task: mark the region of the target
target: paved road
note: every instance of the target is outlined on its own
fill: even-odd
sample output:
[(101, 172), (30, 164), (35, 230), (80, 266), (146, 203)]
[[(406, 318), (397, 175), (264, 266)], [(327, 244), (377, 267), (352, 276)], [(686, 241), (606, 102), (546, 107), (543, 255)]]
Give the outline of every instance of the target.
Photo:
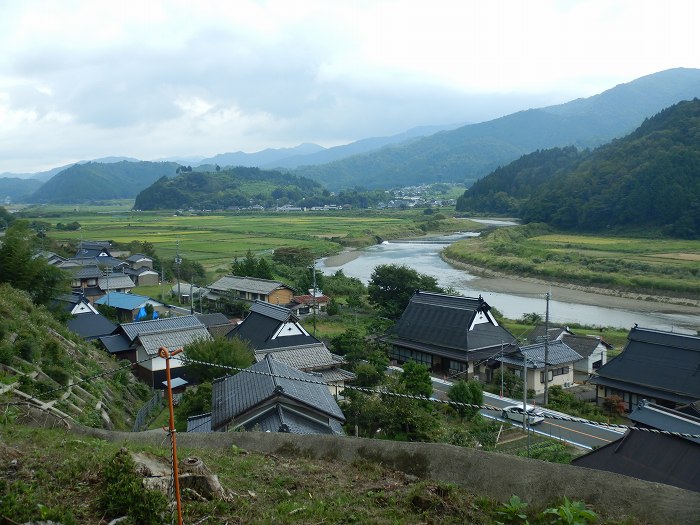
[[(582, 448), (589, 449), (601, 446), (614, 441), (622, 437), (623, 432), (609, 429), (585, 423), (545, 418), (545, 421), (531, 427), (531, 431), (538, 434), (552, 437)], [(522, 401), (518, 401), (485, 392), (484, 397), (484, 404), (500, 408), (515, 405), (522, 405)], [(444, 398), (451, 382), (433, 378), (434, 397)], [(501, 416), (501, 410), (482, 410), (481, 412), (484, 416), (501, 421), (506, 421)], [(544, 409), (543, 412), (555, 415), (567, 415)], [(507, 421), (511, 424), (518, 426), (523, 424)]]

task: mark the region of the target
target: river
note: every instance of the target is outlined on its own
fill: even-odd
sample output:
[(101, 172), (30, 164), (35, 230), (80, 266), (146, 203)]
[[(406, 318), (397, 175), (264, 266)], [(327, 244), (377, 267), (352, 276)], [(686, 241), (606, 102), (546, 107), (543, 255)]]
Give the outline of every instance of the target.
[[(517, 319), (526, 313), (537, 312), (544, 318), (546, 306), (545, 294), (551, 290), (550, 321), (557, 323), (579, 323), (584, 325), (630, 329), (636, 323), (641, 327), (695, 334), (700, 328), (700, 308), (679, 306), (577, 292), (564, 288), (512, 280), (481, 278), (451, 266), (440, 258), (440, 250), (459, 239), (480, 235), (472, 232), (463, 232), (450, 235), (425, 239), (387, 242), (360, 250), (345, 257), (332, 257), (321, 260), (317, 267), (326, 274), (331, 274), (340, 269), (348, 276), (355, 277), (367, 283), (375, 266), (385, 264), (404, 264), (422, 273), (436, 277), (441, 287), (451, 288), (464, 295), (475, 297), (481, 294), (488, 304), (498, 309), (506, 318)], [(498, 290), (505, 286), (509, 293)]]

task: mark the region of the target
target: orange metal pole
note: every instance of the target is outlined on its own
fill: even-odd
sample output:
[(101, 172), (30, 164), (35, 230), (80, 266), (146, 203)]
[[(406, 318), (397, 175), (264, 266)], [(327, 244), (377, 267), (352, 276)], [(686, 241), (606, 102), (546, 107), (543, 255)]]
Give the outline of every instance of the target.
[(174, 413), (172, 392), (170, 366), (170, 358), (178, 354), (184, 350), (180, 349), (170, 352), (164, 347), (160, 347), (158, 355), (166, 360), (166, 373), (169, 407), (169, 430), (171, 437), (173, 453), (173, 465), (174, 487), (177, 509), (178, 521), (178, 525), (183, 525), (180, 494), (176, 438), (176, 432), (174, 424)]

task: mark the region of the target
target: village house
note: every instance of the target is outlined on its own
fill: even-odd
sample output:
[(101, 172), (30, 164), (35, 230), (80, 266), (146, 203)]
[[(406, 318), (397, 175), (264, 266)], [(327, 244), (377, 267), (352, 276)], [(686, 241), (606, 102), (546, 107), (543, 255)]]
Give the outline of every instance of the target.
[(700, 400), (700, 336), (643, 328), (636, 326), (628, 333), (628, 341), (622, 352), (596, 371), (590, 382), (597, 385), (596, 401), (601, 406), (606, 398), (615, 395), (623, 399), (629, 412), (644, 399), (665, 407), (673, 408)]
[(188, 420), (188, 431), (235, 431), (239, 430), (304, 434), (320, 434), (343, 435), (344, 414), (318, 375), (302, 372), (279, 361), (271, 355), (267, 356), (244, 371), (215, 380), (212, 386), (212, 413), (193, 417)]
[[(601, 336), (578, 335), (574, 334), (568, 327), (553, 326), (548, 328), (549, 341), (564, 341), (571, 348), (581, 355), (581, 359), (574, 364), (574, 380), (583, 381), (587, 380), (591, 374), (607, 362), (607, 351), (613, 348)], [(545, 327), (542, 325), (538, 325), (528, 336), (528, 340), (534, 343), (544, 341)]]
[[(546, 343), (549, 347), (545, 349), (545, 341), (538, 343), (521, 347), (502, 356), (495, 356), (494, 361), (503, 364), (506, 370), (522, 378), (527, 360), (527, 388), (534, 391), (535, 395), (542, 394), (545, 388), (545, 363), (548, 363), (547, 371), (548, 375), (548, 386), (556, 386), (569, 387), (573, 385), (574, 379), (574, 364), (580, 360), (581, 356), (560, 339)], [(546, 362), (545, 354), (548, 354)]]
[(426, 365), (433, 373), (449, 377), (485, 380), (487, 371), (486, 361), (517, 343), (515, 337), (498, 323), (490, 312), (490, 307), (481, 297), (475, 298), (448, 295), (430, 292), (416, 291), (395, 327), (381, 340), (390, 345), (390, 358), (399, 365), (410, 360)]
[(268, 355), (273, 355), (276, 360), (302, 371), (318, 373), (321, 381), (327, 383), (329, 391), (334, 394), (341, 393), (346, 382), (355, 379), (355, 374), (341, 368), (345, 363), (343, 358), (331, 353), (323, 342), (307, 332), (289, 308), (257, 301), (251, 306), (248, 316), (228, 333), (228, 338), (237, 337), (248, 342), (253, 349), (256, 361), (261, 361)]
[(154, 317), (157, 318), (169, 314), (170, 310), (166, 305), (149, 297), (129, 293), (117, 292), (111, 292), (95, 301), (95, 305), (102, 305), (111, 307), (116, 309), (118, 319), (123, 322), (128, 322), (140, 320), (145, 320), (147, 313), (147, 305), (150, 305), (149, 311), (152, 307)]
[(285, 305), (290, 303), (294, 294), (293, 289), (285, 284), (278, 281), (257, 278), (228, 275), (220, 278), (217, 281), (206, 287), (203, 297), (213, 302), (232, 300), (237, 300), (251, 302), (258, 300), (273, 304)]
[[(118, 359), (127, 359), (134, 363), (138, 363), (135, 374), (152, 388), (162, 388), (162, 382), (166, 380), (165, 373), (166, 364), (165, 359), (158, 357), (158, 351), (161, 346), (172, 352), (194, 342), (202, 340), (209, 341), (212, 337), (205, 326), (193, 315), (183, 316), (120, 324), (115, 335), (100, 338), (100, 341), (107, 351)], [(181, 378), (187, 380), (186, 371), (181, 359), (171, 359), (170, 363), (172, 379)]]

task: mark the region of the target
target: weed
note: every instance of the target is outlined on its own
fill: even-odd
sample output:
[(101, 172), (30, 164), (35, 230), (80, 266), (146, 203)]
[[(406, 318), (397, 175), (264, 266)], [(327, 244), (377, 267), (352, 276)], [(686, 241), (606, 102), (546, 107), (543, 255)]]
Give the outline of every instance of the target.
[(120, 449), (103, 469), (104, 489), (99, 503), (101, 507), (108, 516), (117, 517), (128, 515), (134, 523), (146, 525), (156, 525), (163, 523), (163, 519), (167, 506), (167, 500), (164, 494), (143, 488), (141, 477), (136, 473), (134, 461), (126, 449)]
[(500, 522), (496, 522), (502, 525), (505, 524), (522, 524), (527, 525), (529, 522), (525, 509), (528, 505), (527, 503), (521, 500), (519, 496), (515, 495), (512, 495), (508, 503), (503, 504), (502, 506), (496, 509), (495, 513), (506, 521)]
[(572, 501), (565, 497), (563, 503), (557, 507), (553, 508), (549, 508), (544, 511), (542, 515), (552, 515), (556, 517), (548, 523), (560, 525), (585, 525), (589, 523), (594, 523), (598, 521), (598, 515), (593, 511), (587, 508), (583, 502), (577, 501)]

